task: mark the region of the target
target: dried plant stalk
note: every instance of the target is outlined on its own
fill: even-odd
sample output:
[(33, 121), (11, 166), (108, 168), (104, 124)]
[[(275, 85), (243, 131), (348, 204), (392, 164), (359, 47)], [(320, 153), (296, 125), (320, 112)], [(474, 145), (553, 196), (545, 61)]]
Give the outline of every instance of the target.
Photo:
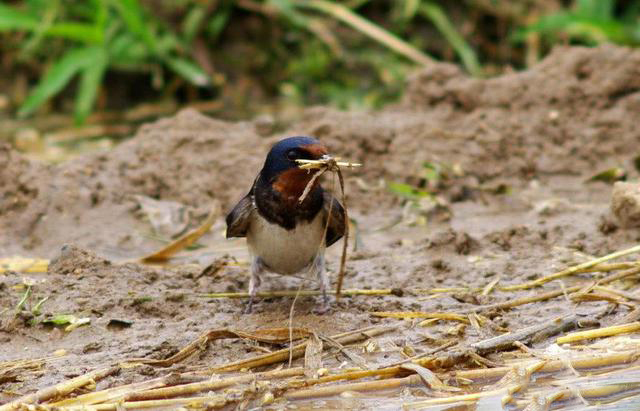
[(167, 260), (177, 252), (191, 245), (206, 233), (211, 227), (220, 213), (220, 204), (216, 201), (205, 221), (197, 228), (185, 234), (173, 242), (167, 245), (161, 249), (151, 254), (140, 259), (140, 261), (145, 263), (162, 262)]
[[(570, 365), (576, 369), (586, 369), (632, 363), (640, 357), (640, 350), (636, 349), (609, 354), (591, 354), (569, 359)], [(480, 369), (455, 371), (454, 375), (457, 378), (480, 381), (481, 380), (501, 378), (510, 371), (517, 367), (529, 364), (531, 360), (527, 360), (509, 366), (486, 369)], [(553, 360), (547, 362), (540, 368), (539, 372), (554, 372), (566, 369), (568, 362), (561, 360)]]
[(569, 343), (589, 339), (608, 337), (621, 334), (634, 332), (640, 330), (640, 322), (633, 322), (633, 323), (618, 325), (590, 330), (582, 331), (573, 333), (557, 338), (556, 342), (559, 344)]
[[(475, 312), (487, 310), (505, 309), (536, 302), (543, 301), (561, 296), (567, 294), (577, 292), (583, 289), (586, 286), (583, 284), (558, 290), (511, 300), (505, 302), (476, 307), (468, 311), (471, 312)], [(598, 284), (606, 284), (626, 278), (640, 273), (640, 267), (636, 267), (625, 271), (608, 276), (598, 282)]]
[(94, 383), (102, 379), (119, 372), (120, 367), (116, 366), (97, 370), (88, 373), (60, 383), (40, 390), (34, 393), (26, 395), (4, 405), (0, 406), (0, 411), (6, 411), (19, 409), (21, 404), (38, 404), (55, 397), (63, 397), (79, 388), (89, 384)]
[(438, 319), (456, 321), (464, 323), (469, 324), (469, 319), (465, 316), (460, 314), (441, 312), (371, 312), (370, 314), (374, 316), (388, 318), (399, 318), (410, 319), (417, 318)]
[[(251, 369), (261, 366), (268, 365), (288, 360), (289, 357), (290, 347), (270, 353), (261, 355), (247, 359), (237, 361), (212, 368), (208, 372), (223, 372), (238, 371), (244, 369)], [(330, 337), (342, 344), (349, 344), (379, 335), (396, 329), (396, 327), (367, 327), (367, 328), (340, 334)], [(293, 358), (297, 358), (304, 355), (307, 343), (305, 342), (291, 348), (292, 352)]]
[(501, 289), (505, 291), (510, 291), (521, 290), (536, 287), (557, 279), (582, 272), (586, 269), (591, 268), (601, 263), (633, 253), (640, 252), (640, 245), (636, 245), (636, 246), (609, 254), (605, 256), (574, 266), (568, 268), (547, 276), (522, 284), (511, 286), (502, 287)]
[(290, 392), (285, 394), (283, 398), (292, 399), (300, 399), (331, 396), (338, 395), (344, 392), (351, 391), (370, 391), (391, 389), (408, 386), (422, 384), (421, 376), (415, 375), (402, 378), (397, 378), (369, 381), (336, 385), (321, 387)]

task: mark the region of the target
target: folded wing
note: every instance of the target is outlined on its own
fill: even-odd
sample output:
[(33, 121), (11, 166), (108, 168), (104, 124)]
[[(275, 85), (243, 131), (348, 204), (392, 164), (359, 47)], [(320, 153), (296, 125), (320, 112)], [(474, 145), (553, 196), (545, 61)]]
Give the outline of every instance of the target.
[(237, 237), (245, 237), (249, 228), (252, 213), (255, 207), (254, 205), (252, 192), (243, 197), (226, 217), (227, 230), (226, 231), (226, 238)]
[(328, 225), (326, 237), (326, 246), (328, 247), (344, 236), (345, 230), (345, 214), (344, 209), (338, 200), (333, 197), (330, 193), (325, 191), (324, 194), (323, 211), (325, 214), (325, 225), (327, 221), (326, 218), (328, 218)]

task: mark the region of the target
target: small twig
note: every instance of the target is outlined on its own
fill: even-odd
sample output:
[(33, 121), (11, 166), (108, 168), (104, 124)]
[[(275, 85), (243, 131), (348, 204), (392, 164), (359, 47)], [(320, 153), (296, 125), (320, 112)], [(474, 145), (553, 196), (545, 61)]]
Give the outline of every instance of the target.
[(577, 316), (572, 314), (546, 321), (517, 331), (511, 332), (495, 337), (477, 342), (469, 346), (481, 354), (484, 354), (506, 348), (512, 347), (514, 342), (518, 341), (525, 344), (535, 335), (548, 330), (552, 330), (565, 329), (577, 326)]
[(344, 188), (344, 180), (340, 168), (338, 168), (337, 171), (341, 189), (343, 206), (344, 210), (345, 229), (344, 236), (342, 253), (340, 263), (340, 267), (337, 281), (336, 290), (336, 299), (339, 299), (341, 296), (342, 285), (345, 272), (346, 258), (348, 244), (349, 230), (349, 224), (348, 209), (346, 201), (346, 194)]

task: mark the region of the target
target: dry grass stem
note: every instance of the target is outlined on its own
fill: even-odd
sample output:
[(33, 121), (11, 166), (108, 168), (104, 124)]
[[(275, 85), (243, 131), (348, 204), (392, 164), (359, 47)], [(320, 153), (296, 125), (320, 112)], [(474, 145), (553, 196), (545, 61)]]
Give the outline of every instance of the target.
[(377, 317), (391, 318), (412, 319), (419, 318), (436, 319), (456, 321), (464, 323), (469, 324), (469, 319), (465, 316), (460, 314), (440, 312), (371, 312), (370, 314)]
[[(328, 161), (324, 160), (314, 160), (300, 159), (295, 161), (299, 164), (299, 168), (311, 170), (312, 169), (328, 169), (329, 165)], [(338, 161), (341, 159), (335, 156), (335, 166), (340, 167), (353, 168), (363, 166), (359, 163), (346, 162)]]
[(217, 395), (215, 396), (208, 396), (168, 399), (159, 399), (147, 401), (134, 401), (89, 405), (85, 405), (54, 407), (44, 406), (43, 410), (60, 411), (114, 411), (144, 409), (178, 409), (174, 406), (185, 405), (192, 409), (213, 409), (222, 407), (230, 401), (225, 395)]
[(276, 328), (278, 329), (264, 329), (251, 332), (245, 332), (236, 330), (224, 329), (211, 330), (203, 334), (172, 356), (166, 359), (129, 359), (122, 364), (133, 363), (138, 363), (163, 367), (167, 367), (184, 360), (197, 352), (205, 350), (210, 342), (218, 339), (237, 338), (243, 338), (268, 343), (282, 344), (292, 339), (299, 339), (305, 337), (311, 334), (308, 330), (304, 329)]
[(571, 275), (585, 272), (584, 270), (592, 268), (597, 265), (613, 259), (628, 255), (634, 253), (640, 252), (640, 245), (635, 246), (624, 250), (618, 251), (596, 259), (580, 264), (571, 267), (541, 278), (522, 284), (511, 286), (502, 287), (502, 291), (510, 291), (521, 290), (540, 286), (548, 282)]
[[(640, 349), (635, 349), (610, 354), (606, 353), (600, 353), (586, 354), (582, 356), (569, 359), (569, 364), (576, 369), (588, 369), (625, 364), (629, 364), (636, 361), (640, 356)], [(456, 378), (478, 381), (497, 379), (502, 377), (515, 368), (525, 366), (531, 363), (531, 360), (525, 360), (521, 363), (512, 364), (508, 366), (486, 369), (467, 370), (455, 371), (454, 374)], [(567, 368), (567, 362), (562, 360), (551, 360), (544, 363), (540, 368), (538, 372), (546, 373), (564, 370)]]
[(290, 392), (283, 396), (288, 399), (299, 399), (320, 397), (333, 396), (350, 391), (354, 391), (358, 392), (365, 391), (386, 390), (409, 386), (423, 384), (419, 375), (413, 375), (403, 378), (395, 378), (362, 382), (334, 385)]
[[(272, 291), (258, 292), (255, 296), (265, 298), (290, 297), (295, 297), (297, 293), (300, 296), (319, 296), (323, 294), (318, 290), (301, 290), (298, 292), (294, 290), (283, 290), (281, 291)], [(363, 295), (390, 295), (398, 293), (393, 289), (380, 289), (368, 290), (352, 289), (350, 290), (343, 290), (342, 295), (350, 296)], [(212, 293), (200, 294), (201, 297), (210, 298), (249, 298), (249, 294), (245, 292), (231, 292), (227, 293)], [(336, 291), (328, 291), (327, 294), (335, 295)]]
[(50, 404), (52, 406), (63, 406), (88, 405), (116, 401), (120, 401), (129, 394), (142, 391), (151, 390), (169, 385), (178, 384), (184, 381), (184, 377), (177, 374), (170, 374), (165, 376), (142, 382), (134, 383), (90, 393), (80, 395), (76, 397), (66, 399)]
[(140, 259), (140, 261), (146, 263), (162, 262), (171, 258), (174, 254), (191, 245), (207, 232), (208, 232), (220, 213), (220, 204), (216, 201), (213, 205), (211, 210), (205, 221), (200, 226), (193, 230), (184, 234), (176, 240), (157, 251)]
[[(539, 294), (539, 293), (529, 296), (510, 300), (505, 302), (476, 307), (468, 311), (474, 312), (490, 310), (507, 309), (535, 302), (543, 301), (561, 296), (565, 294), (565, 291), (568, 294), (578, 292), (584, 289), (585, 284), (562, 289)], [(619, 273), (613, 274), (599, 281), (598, 284), (606, 284), (626, 278), (640, 273), (640, 267), (636, 267)]]
[(23, 396), (9, 403), (0, 406), (0, 411), (5, 411), (18, 409), (21, 404), (38, 404), (55, 397), (63, 397), (71, 393), (77, 389), (89, 384), (93, 384), (107, 377), (115, 374), (120, 371), (120, 367), (116, 366), (97, 370), (88, 373), (46, 388), (39, 390), (34, 393)]
[[(299, 168), (308, 170), (317, 169), (319, 171), (313, 175), (311, 179), (307, 184), (302, 194), (299, 199), (300, 203), (304, 201), (314, 184), (316, 179), (326, 171), (333, 171), (338, 177), (342, 196), (341, 196), (344, 215), (344, 225), (343, 244), (335, 296), (338, 300), (340, 298), (345, 269), (348, 244), (349, 234), (349, 225), (348, 206), (347, 206), (344, 180), (340, 166), (349, 167), (356, 167), (362, 164), (339, 162), (337, 158), (325, 156), (326, 157), (319, 160), (296, 160)], [(329, 211), (330, 216), (333, 204), (332, 202)], [(328, 220), (325, 229), (325, 233), (329, 223)]]
[[(290, 347), (267, 354), (261, 355), (247, 359), (237, 361), (212, 368), (210, 371), (215, 372), (223, 372), (238, 371), (244, 369), (249, 369), (272, 364), (288, 360)], [(373, 337), (397, 329), (394, 327), (367, 327), (367, 328), (340, 334), (330, 337), (344, 345), (352, 343)], [(300, 344), (296, 345), (291, 348), (293, 359), (298, 358), (304, 355), (307, 343), (305, 342)]]
[(640, 330), (640, 322), (633, 322), (635, 323), (624, 324), (590, 330), (577, 332), (573, 333), (557, 338), (557, 344), (561, 344), (568, 343), (590, 339), (606, 337), (633, 332)]

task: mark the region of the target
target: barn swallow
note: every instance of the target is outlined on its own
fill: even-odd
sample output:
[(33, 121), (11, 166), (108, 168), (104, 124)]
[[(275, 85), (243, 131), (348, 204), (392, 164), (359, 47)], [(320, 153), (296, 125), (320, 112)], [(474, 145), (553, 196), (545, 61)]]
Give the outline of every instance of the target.
[(226, 217), (226, 237), (246, 237), (251, 260), (249, 287), (249, 300), (244, 313), (250, 313), (262, 273), (266, 271), (287, 275), (309, 270), (313, 271), (319, 282), (323, 299), (322, 312), (328, 307), (327, 290), (329, 283), (325, 270), (324, 250), (342, 238), (345, 231), (344, 210), (341, 204), (314, 179), (312, 187), (301, 203), (300, 199), (306, 187), (319, 170), (301, 169), (296, 161), (302, 159), (315, 160), (330, 158), (327, 147), (313, 137), (290, 137), (280, 141), (272, 147), (248, 194), (244, 196)]

